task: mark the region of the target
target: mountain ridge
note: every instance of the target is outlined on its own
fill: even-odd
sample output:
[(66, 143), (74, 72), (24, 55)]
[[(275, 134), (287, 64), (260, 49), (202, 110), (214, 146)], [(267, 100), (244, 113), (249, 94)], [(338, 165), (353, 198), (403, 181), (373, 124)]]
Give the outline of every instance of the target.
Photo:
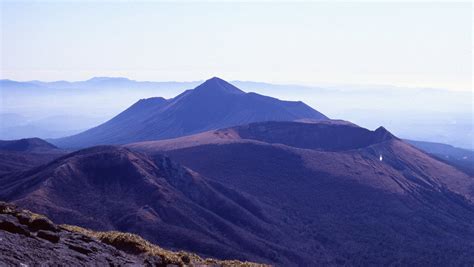
[[(474, 239), (465, 236), (474, 236), (474, 178), (406, 143), (382, 128), (377, 131), (359, 131), (348, 134), (356, 140), (362, 140), (366, 133), (383, 138), (355, 147), (338, 147), (338, 126), (358, 127), (347, 123), (322, 121), (319, 129), (310, 123), (302, 123), (296, 127), (288, 127), (289, 122), (270, 122), (255, 123), (252, 127), (257, 130), (257, 134), (244, 134), (236, 127), (174, 139), (145, 142), (127, 145), (131, 149), (152, 155), (156, 153), (165, 154), (175, 161), (238, 191), (255, 196), (257, 200), (272, 206), (267, 211), (275, 211), (271, 216), (287, 234), (295, 237), (300, 242), (296, 243), (286, 240), (281, 242), (302, 251), (310, 251), (329, 261), (319, 264), (350, 265), (384, 265), (396, 262), (403, 264), (437, 265), (452, 264), (455, 258), (460, 265), (474, 263), (474, 258), (469, 254), (474, 245)], [(293, 134), (298, 127), (304, 127), (313, 131), (312, 136), (316, 136), (318, 131), (328, 131), (324, 127), (334, 128), (332, 143), (319, 147), (311, 138), (309, 142)], [(274, 123), (288, 126), (285, 131), (265, 131), (274, 128)], [(436, 253), (442, 246), (447, 253)], [(326, 255), (317, 248), (325, 248)]]

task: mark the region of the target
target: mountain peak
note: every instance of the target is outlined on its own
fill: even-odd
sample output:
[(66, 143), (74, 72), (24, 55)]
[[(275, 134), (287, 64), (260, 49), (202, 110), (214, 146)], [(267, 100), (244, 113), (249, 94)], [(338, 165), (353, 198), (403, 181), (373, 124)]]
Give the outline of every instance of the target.
[(243, 94), (244, 92), (233, 85), (224, 80), (217, 77), (212, 77), (194, 89), (197, 92), (220, 92), (236, 94)]
[(155, 98), (139, 101), (112, 119), (99, 126), (76, 135), (55, 140), (54, 143), (62, 147), (77, 148), (103, 144), (124, 144), (133, 142), (166, 139), (253, 122), (274, 120), (275, 121), (290, 121), (298, 119), (317, 119), (324, 120), (328, 118), (319, 112), (301, 102), (285, 101), (253, 93), (246, 93), (233, 85), (217, 77), (212, 77), (193, 89), (187, 90), (181, 94), (171, 99)]
[(89, 82), (96, 82), (113, 81), (130, 81), (130, 79), (122, 77), (94, 77), (86, 81)]
[(381, 141), (385, 141), (393, 139), (397, 139), (394, 135), (385, 128), (383, 126), (379, 126), (374, 132), (375, 135), (377, 139)]

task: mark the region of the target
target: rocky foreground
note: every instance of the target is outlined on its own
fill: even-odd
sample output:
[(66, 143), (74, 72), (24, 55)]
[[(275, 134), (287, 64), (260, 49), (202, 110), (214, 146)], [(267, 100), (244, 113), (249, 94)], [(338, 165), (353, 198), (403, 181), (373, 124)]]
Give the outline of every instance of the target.
[(33, 266), (41, 264), (41, 266), (61, 265), (68, 266), (181, 266), (189, 265), (194, 266), (242, 266), (255, 267), (264, 265), (246, 262), (234, 261), (222, 261), (211, 259), (204, 259), (195, 254), (184, 252), (174, 252), (165, 250), (148, 242), (136, 235), (118, 232), (97, 232), (70, 225), (56, 225), (47, 218), (29, 211), (20, 209), (12, 204), (0, 202), (0, 266)]

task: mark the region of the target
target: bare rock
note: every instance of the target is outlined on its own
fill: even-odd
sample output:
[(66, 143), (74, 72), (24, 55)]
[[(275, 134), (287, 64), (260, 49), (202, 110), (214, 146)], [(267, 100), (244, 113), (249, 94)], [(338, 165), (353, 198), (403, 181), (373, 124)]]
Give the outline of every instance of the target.
[(14, 217), (8, 216), (1, 214), (0, 215), (0, 230), (3, 230), (11, 233), (20, 234), (26, 236), (30, 236), (30, 234), (28, 230), (17, 222), (15, 221)]
[(59, 234), (52, 232), (43, 230), (39, 230), (37, 234), (37, 237), (47, 240), (53, 243), (58, 243), (60, 239), (60, 238)]
[(29, 226), (29, 228), (33, 231), (45, 230), (49, 231), (58, 232), (58, 230), (57, 226), (48, 219), (43, 217), (38, 217), (40, 218), (34, 218), (30, 221)]

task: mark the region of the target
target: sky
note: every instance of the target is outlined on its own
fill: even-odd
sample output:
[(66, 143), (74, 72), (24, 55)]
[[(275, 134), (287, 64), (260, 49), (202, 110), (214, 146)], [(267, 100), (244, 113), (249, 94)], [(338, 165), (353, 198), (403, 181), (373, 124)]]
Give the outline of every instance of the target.
[(76, 1), (1, 1), (1, 31), (0, 78), (24, 81), (29, 80), (84, 80), (96, 76), (119, 76), (139, 80), (162, 81), (184, 81), (201, 80), (216, 76), (230, 80), (248, 80), (281, 83), (315, 84), (322, 83), (351, 84), (380, 84), (411, 87), (423, 87), (470, 91), (472, 87), (472, 3), (408, 2), (391, 3), (359, 2), (348, 3), (334, 2), (269, 3), (219, 2), (129, 2), (89, 1), (80, 3)]

